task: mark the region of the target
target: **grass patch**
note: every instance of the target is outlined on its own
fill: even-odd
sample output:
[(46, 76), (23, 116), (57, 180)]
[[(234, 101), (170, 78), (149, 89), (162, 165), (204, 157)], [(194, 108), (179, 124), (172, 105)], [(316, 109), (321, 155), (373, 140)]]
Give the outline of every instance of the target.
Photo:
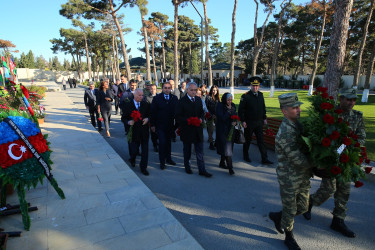
[[(359, 95), (357, 103), (354, 107), (354, 109), (363, 112), (364, 119), (366, 130), (366, 143), (367, 153), (370, 160), (375, 160), (375, 100), (375, 96), (369, 96), (368, 103), (362, 103), (361, 101), (362, 95)], [(278, 96), (282, 94), (287, 93), (295, 92), (298, 94), (299, 100), (305, 103), (301, 107), (301, 118), (306, 117), (307, 115), (307, 108), (311, 105), (308, 99), (307, 92), (309, 91), (303, 90), (298, 91), (295, 90), (291, 91), (274, 91), (274, 97), (270, 98), (269, 96), (269, 92), (264, 92), (265, 101), (267, 112), (267, 116), (274, 118), (282, 119), (283, 116), (279, 106)], [(235, 94), (234, 103), (238, 106), (242, 94)]]

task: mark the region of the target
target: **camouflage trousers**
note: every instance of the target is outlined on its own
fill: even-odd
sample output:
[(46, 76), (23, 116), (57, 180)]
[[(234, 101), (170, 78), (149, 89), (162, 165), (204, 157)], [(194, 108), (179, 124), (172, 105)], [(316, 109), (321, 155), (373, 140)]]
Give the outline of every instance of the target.
[(332, 214), (336, 217), (341, 219), (345, 219), (346, 215), (347, 207), (347, 203), (349, 199), (350, 193), (350, 182), (343, 183), (337, 181), (333, 178), (322, 178), (321, 184), (319, 188), (315, 193), (311, 195), (311, 198), (313, 206), (319, 206), (329, 199), (334, 194), (334, 200), (335, 206)]
[(293, 230), (294, 218), (295, 216), (303, 213), (308, 210), (309, 194), (310, 186), (310, 176), (305, 177), (299, 176), (299, 178), (294, 178), (294, 175), (284, 176), (281, 179), (279, 174), (278, 176), (280, 187), (280, 193), (282, 204), (282, 212), (281, 227), (289, 231)]

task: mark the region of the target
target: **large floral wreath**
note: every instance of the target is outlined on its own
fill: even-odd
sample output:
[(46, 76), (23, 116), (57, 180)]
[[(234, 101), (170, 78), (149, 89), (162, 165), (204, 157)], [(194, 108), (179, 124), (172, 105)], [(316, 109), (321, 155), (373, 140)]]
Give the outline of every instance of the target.
[(371, 172), (371, 168), (362, 164), (371, 162), (367, 157), (366, 148), (358, 142), (358, 136), (350, 129), (349, 124), (342, 119), (341, 114), (344, 111), (339, 108), (335, 107), (335, 102), (333, 97), (328, 95), (327, 88), (318, 87), (310, 99), (312, 106), (308, 110), (308, 117), (303, 121), (305, 130), (303, 138), (307, 145), (313, 165), (321, 169), (325, 170), (326, 175), (336, 179), (341, 182), (355, 182), (355, 187), (359, 187), (364, 184), (359, 180), (364, 178), (366, 173)]

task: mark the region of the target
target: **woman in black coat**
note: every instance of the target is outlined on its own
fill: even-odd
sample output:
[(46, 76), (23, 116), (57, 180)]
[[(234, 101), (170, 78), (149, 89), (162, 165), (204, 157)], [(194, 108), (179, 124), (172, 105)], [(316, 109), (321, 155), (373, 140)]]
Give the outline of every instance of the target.
[(231, 127), (236, 125), (237, 123), (236, 121), (232, 121), (231, 116), (233, 115), (237, 115), (236, 110), (236, 106), (232, 103), (233, 97), (230, 93), (226, 93), (222, 96), (222, 100), (217, 104), (216, 109), (216, 144), (217, 152), (221, 157), (219, 167), (229, 169), (229, 174), (232, 175), (234, 174), (232, 162), (233, 148), (234, 142), (233, 144), (233, 139), (230, 141), (227, 140)]
[(109, 89), (108, 82), (103, 80), (100, 84), (100, 85), (97, 98), (98, 108), (98, 112), (100, 112), (102, 116), (105, 125), (107, 136), (108, 137), (110, 137), (109, 128), (111, 114), (112, 110), (112, 106), (113, 98), (114, 98), (112, 90)]
[(206, 106), (211, 116), (207, 121), (207, 125), (208, 139), (210, 144), (209, 149), (211, 150), (215, 150), (214, 142), (213, 137), (214, 127), (214, 123), (216, 123), (216, 106), (220, 101), (219, 88), (215, 85), (213, 86), (212, 86), (208, 95), (206, 96), (205, 101)]

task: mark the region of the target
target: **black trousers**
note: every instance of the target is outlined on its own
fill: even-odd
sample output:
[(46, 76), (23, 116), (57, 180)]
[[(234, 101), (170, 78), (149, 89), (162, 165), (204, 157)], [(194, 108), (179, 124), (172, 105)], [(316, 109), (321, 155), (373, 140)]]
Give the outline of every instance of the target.
[(105, 127), (106, 130), (109, 130), (110, 121), (112, 110), (105, 110), (101, 109), (101, 113)]
[(258, 147), (261, 155), (262, 160), (266, 160), (267, 158), (267, 150), (265, 147), (263, 139), (263, 125), (259, 125), (261, 126), (251, 127), (248, 126), (248, 127), (244, 129), (244, 134), (246, 141), (243, 145), (243, 155), (248, 154), (252, 138), (252, 134), (255, 133), (256, 138)]
[(164, 165), (166, 160), (171, 160), (171, 134), (169, 130), (167, 131), (160, 129), (156, 130), (159, 141), (159, 158), (160, 164)]
[(134, 142), (128, 143), (129, 149), (130, 159), (135, 161), (137, 155), (139, 151), (139, 147), (141, 146), (141, 155), (140, 168), (142, 169), (146, 169), (148, 164), (148, 139), (146, 142), (145, 138), (142, 142)]
[(95, 127), (96, 127), (96, 122), (98, 126), (98, 129), (101, 129), (102, 126), (101, 121), (98, 120), (99, 116), (98, 110), (97, 110), (96, 106), (91, 106), (93, 107), (89, 107), (89, 112), (91, 120), (92, 125)]
[(158, 136), (156, 131), (154, 132), (151, 131), (151, 128), (150, 130), (151, 140), (154, 147), (156, 147), (158, 144)]
[(115, 112), (117, 113), (118, 112), (119, 104), (119, 97), (117, 96), (114, 97), (115, 105)]
[(199, 173), (203, 173), (206, 172), (204, 158), (203, 142), (189, 143), (187, 143), (183, 142), (183, 147), (184, 163), (185, 169), (190, 169), (191, 167), (190, 163), (191, 153), (191, 148), (192, 144), (194, 145), (196, 156), (197, 164), (199, 171)]

